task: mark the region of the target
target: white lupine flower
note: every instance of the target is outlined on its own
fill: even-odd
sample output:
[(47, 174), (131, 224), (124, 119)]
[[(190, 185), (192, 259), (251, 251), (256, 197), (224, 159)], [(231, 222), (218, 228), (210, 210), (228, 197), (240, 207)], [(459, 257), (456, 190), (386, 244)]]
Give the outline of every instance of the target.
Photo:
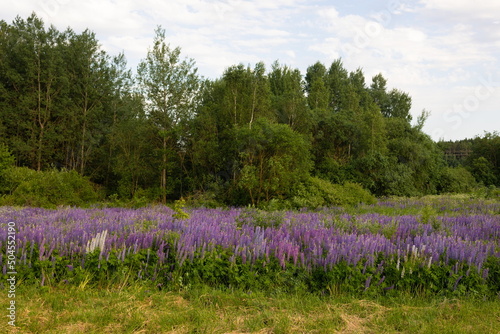
[(104, 246), (108, 230), (105, 230), (100, 233), (96, 233), (98, 234), (93, 238), (87, 242), (86, 249), (86, 253), (90, 253), (94, 251), (97, 247), (98, 248), (102, 251), (104, 248)]

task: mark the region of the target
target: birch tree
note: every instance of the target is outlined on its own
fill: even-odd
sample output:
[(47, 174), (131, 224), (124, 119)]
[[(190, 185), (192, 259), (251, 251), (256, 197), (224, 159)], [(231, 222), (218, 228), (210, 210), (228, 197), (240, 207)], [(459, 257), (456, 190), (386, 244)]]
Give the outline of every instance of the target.
[(182, 132), (186, 121), (193, 117), (200, 83), (194, 61), (190, 59), (181, 59), (181, 48), (172, 48), (165, 42), (165, 30), (159, 27), (155, 30), (154, 46), (148, 51), (146, 59), (142, 60), (138, 67), (138, 81), (140, 90), (145, 99), (147, 116), (155, 129), (158, 147), (161, 156), (160, 167), (160, 185), (162, 201), (166, 203), (167, 191), (167, 174), (169, 166), (169, 157), (172, 152), (172, 148), (176, 146), (182, 146)]

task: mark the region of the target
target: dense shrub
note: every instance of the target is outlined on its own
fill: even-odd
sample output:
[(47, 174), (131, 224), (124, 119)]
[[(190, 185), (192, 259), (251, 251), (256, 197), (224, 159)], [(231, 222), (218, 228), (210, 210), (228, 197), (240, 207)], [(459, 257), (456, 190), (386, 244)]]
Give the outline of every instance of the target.
[(467, 193), (472, 191), (476, 185), (476, 181), (474, 177), (466, 168), (462, 167), (447, 167), (443, 169), (440, 179), (439, 189), (441, 193)]
[(474, 192), (474, 197), (478, 198), (491, 199), (495, 199), (500, 200), (500, 188), (491, 185), (487, 187), (485, 186), (478, 187)]
[(314, 208), (329, 206), (350, 206), (362, 203), (368, 204), (372, 204), (376, 202), (376, 198), (366, 190), (361, 187), (360, 185), (348, 182), (342, 185), (338, 184), (333, 184), (328, 181), (315, 177), (311, 177), (303, 184), (299, 188), (295, 196), (290, 201), (291, 206), (299, 208), (303, 207)]
[(49, 208), (61, 205), (82, 206), (95, 202), (99, 199), (98, 193), (91, 182), (86, 178), (82, 176), (75, 171), (69, 171), (65, 170), (61, 171), (54, 170), (44, 171), (35, 171), (25, 167), (13, 167), (4, 171), (4, 196), (0, 201), (0, 205), (39, 206)]

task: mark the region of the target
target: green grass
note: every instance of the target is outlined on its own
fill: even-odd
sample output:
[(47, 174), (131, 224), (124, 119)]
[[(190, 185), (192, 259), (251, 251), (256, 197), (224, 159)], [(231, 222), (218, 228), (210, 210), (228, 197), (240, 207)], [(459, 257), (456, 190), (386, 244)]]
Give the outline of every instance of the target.
[[(290, 295), (282, 294), (268, 295), (235, 291), (223, 291), (206, 287), (176, 292), (160, 291), (137, 284), (127, 288), (105, 289), (69, 287), (65, 286), (45, 288), (20, 285), (17, 289), (17, 328), (11, 328), (5, 319), (0, 322), (0, 333), (209, 333), (447, 333), (500, 333), (500, 300), (428, 298), (415, 298), (409, 295), (389, 298), (357, 299), (346, 295), (322, 296), (308, 294)], [(0, 305), (8, 305), (7, 295), (3, 289), (0, 293)]]

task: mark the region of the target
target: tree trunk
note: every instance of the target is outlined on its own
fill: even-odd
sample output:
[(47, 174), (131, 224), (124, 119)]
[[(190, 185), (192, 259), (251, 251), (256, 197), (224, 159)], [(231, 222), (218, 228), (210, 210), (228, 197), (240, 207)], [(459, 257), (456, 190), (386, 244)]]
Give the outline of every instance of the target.
[(163, 139), (163, 163), (161, 175), (161, 181), (162, 199), (162, 203), (166, 205), (166, 195), (167, 171), (166, 169), (167, 165), (167, 139), (165, 136)]
[(249, 128), (251, 129), (254, 118), (254, 116), (256, 105), (256, 100), (257, 86), (254, 87), (252, 103), (251, 116), (249, 123)]
[(87, 101), (88, 99), (87, 93), (86, 91), (84, 99), (83, 114), (82, 135), (81, 143), (80, 158), (80, 172), (83, 176), (84, 173), (85, 161), (85, 142), (87, 121), (88, 105)]

